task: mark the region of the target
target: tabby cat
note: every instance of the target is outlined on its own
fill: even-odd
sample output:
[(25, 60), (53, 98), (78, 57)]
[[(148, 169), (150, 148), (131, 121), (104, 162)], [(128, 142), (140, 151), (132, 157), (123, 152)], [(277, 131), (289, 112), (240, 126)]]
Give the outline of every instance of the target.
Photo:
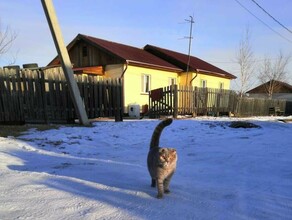
[(168, 118), (160, 122), (156, 127), (152, 135), (152, 138), (150, 143), (150, 147), (147, 159), (147, 163), (149, 172), (152, 179), (151, 187), (155, 187), (157, 184), (158, 195), (157, 193), (157, 198), (162, 198), (164, 193), (170, 193), (169, 186), (170, 181), (174, 173), (176, 168), (177, 156), (176, 149), (170, 148), (159, 147), (159, 142), (160, 136), (164, 128), (172, 123), (172, 119)]

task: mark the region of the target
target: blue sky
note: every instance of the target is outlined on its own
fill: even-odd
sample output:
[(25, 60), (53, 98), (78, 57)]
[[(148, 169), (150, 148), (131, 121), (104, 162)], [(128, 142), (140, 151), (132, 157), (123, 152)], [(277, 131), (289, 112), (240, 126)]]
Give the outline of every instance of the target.
[[(183, 38), (189, 35), (190, 24), (185, 21), (190, 15), (194, 17), (192, 49), (190, 53), (237, 76), (239, 68), (234, 62), (239, 43), (247, 26), (249, 27), (251, 34), (251, 42), (255, 56), (259, 60), (258, 65), (265, 56), (276, 58), (280, 50), (285, 54), (292, 54), (292, 35), (269, 17), (250, 0), (170, 0), (166, 1), (158, 0), (125, 0), (121, 1), (115, 0), (102, 1), (98, 0), (53, 0), (66, 45), (79, 33), (93, 36), (141, 48), (147, 44), (150, 44), (188, 54), (188, 40)], [(8, 65), (14, 55), (17, 65), (35, 62), (42, 66), (47, 65), (57, 54), (40, 0), (12, 0), (0, 2), (0, 17), (2, 26), (8, 25), (19, 35), (9, 53), (4, 56), (0, 57), (0, 66)], [(292, 17), (291, 13), (292, 1), (288, 0), (258, 0), (256, 1), (278, 20), (292, 31)], [(259, 18), (275, 31), (269, 29), (244, 9), (237, 1), (238, 1)], [(292, 65), (289, 65), (290, 76), (292, 74)], [(274, 32), (278, 32), (282, 37)]]

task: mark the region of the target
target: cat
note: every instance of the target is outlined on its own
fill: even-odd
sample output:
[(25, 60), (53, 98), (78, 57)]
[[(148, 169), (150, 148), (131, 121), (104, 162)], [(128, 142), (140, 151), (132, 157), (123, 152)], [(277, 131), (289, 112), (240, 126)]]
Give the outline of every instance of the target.
[(176, 149), (172, 148), (159, 147), (159, 142), (160, 136), (164, 128), (172, 123), (172, 118), (167, 118), (160, 122), (156, 127), (153, 132), (150, 144), (150, 147), (147, 159), (148, 170), (152, 179), (151, 184), (152, 188), (157, 186), (158, 193), (156, 198), (163, 198), (163, 193), (170, 193), (169, 187), (170, 181), (176, 169), (177, 158), (177, 154)]

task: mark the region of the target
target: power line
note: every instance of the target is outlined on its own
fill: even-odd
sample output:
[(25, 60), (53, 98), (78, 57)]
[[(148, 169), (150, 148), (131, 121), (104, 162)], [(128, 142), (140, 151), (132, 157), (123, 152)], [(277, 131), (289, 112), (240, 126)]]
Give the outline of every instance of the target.
[(292, 34), (292, 31), (280, 22), (268, 12), (254, 0), (250, 0), (253, 2), (262, 10), (270, 17), (281, 26), (285, 29)]
[[(213, 60), (208, 60), (208, 62), (214, 64), (212, 63), (216, 63), (220, 64), (218, 63), (225, 64), (238, 64), (238, 62), (236, 61), (217, 61), (215, 60), (211, 61)], [(256, 63), (264, 62), (266, 60), (276, 60), (279, 58), (268, 58), (266, 59), (255, 59), (251, 62)]]
[(262, 20), (259, 18), (247, 8), (237, 0), (235, 0), (238, 4), (252, 15), (263, 24), (272, 31), (287, 41), (291, 43), (292, 43), (292, 41), (284, 36), (278, 32), (276, 31), (266, 23)]

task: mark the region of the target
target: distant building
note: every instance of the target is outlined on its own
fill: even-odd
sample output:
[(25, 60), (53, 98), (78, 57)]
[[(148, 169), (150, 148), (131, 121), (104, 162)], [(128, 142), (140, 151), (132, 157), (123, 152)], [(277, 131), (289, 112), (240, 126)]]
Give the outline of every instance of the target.
[[(273, 81), (277, 84), (276, 85), (274, 88), (273, 93), (271, 98), (274, 99), (284, 99), (288, 101), (292, 101), (292, 86), (289, 84), (284, 82), (278, 81)], [(269, 86), (271, 82), (272, 81), (269, 81), (256, 87), (246, 92), (248, 93), (250, 97), (264, 98), (268, 98), (269, 97), (268, 94), (267, 89)]]

